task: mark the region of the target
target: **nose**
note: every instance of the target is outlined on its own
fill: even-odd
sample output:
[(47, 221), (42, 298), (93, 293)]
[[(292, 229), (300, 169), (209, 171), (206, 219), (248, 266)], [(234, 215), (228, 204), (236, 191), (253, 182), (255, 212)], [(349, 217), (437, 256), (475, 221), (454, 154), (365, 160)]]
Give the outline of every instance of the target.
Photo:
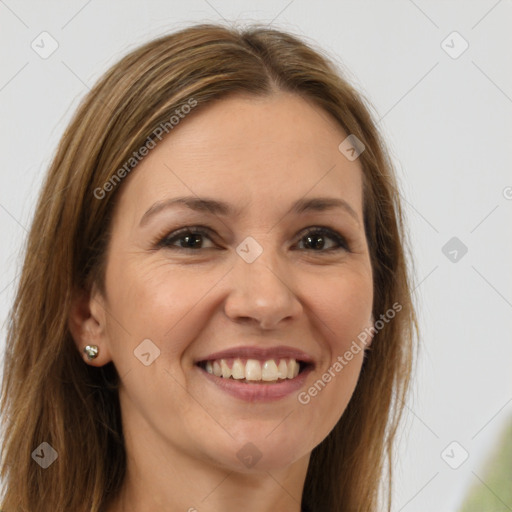
[(293, 289), (293, 280), (290, 272), (286, 270), (284, 264), (279, 264), (275, 255), (269, 254), (271, 250), (265, 250), (254, 262), (248, 263), (238, 256), (231, 273), (231, 289), (224, 306), (225, 313), (232, 321), (253, 323), (263, 329), (271, 329), (276, 328), (285, 321), (289, 322), (300, 315), (302, 311), (302, 305)]

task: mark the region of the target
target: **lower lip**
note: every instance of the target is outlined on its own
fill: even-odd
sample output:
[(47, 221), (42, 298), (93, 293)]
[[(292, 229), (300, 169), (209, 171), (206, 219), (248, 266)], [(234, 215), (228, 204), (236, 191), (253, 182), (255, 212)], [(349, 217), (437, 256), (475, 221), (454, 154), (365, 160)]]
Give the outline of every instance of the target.
[(239, 399), (250, 402), (269, 402), (278, 400), (286, 397), (298, 391), (303, 386), (308, 375), (313, 369), (310, 365), (307, 367), (293, 379), (287, 379), (278, 383), (259, 383), (255, 384), (245, 383), (229, 378), (218, 377), (210, 373), (198, 366), (197, 369), (211, 382), (217, 386), (223, 391)]

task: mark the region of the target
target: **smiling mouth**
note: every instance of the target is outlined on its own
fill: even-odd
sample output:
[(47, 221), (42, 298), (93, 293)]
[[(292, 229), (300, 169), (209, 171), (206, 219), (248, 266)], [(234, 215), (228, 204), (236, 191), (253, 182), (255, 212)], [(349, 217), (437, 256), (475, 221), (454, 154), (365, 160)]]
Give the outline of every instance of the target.
[(206, 372), (217, 377), (227, 380), (235, 380), (241, 383), (256, 384), (273, 384), (295, 379), (300, 374), (306, 370), (312, 368), (314, 364), (292, 358), (282, 358), (261, 360), (248, 358), (228, 358), (224, 359), (208, 360), (198, 362), (197, 365)]

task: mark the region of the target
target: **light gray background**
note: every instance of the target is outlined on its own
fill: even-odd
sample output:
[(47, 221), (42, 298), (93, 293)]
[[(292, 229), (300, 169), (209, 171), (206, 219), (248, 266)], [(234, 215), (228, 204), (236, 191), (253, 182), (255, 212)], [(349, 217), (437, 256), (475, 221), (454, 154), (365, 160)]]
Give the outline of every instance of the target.
[[(4, 322), (12, 299), (20, 264), (19, 251), (29, 225), (40, 184), (63, 131), (79, 101), (99, 76), (126, 52), (153, 37), (178, 29), (193, 21), (263, 21), (304, 36), (326, 50), (345, 68), (347, 75), (372, 103), (396, 164), (416, 258), (415, 288), (422, 332), (422, 349), (414, 391), (409, 399), (396, 464), (395, 512), (455, 512), (470, 485), (483, 479), (482, 464), (507, 419), (512, 416), (511, 342), (512, 314), (512, 173), (510, 167), (512, 103), (512, 73), (510, 65), (512, 6), (510, 0), (452, 1), (401, 0), (381, 1), (272, 1), (197, 0), (185, 2), (155, 0), (102, 2), (98, 0), (49, 2), (0, 0), (0, 114), (1, 122), (0, 253), (0, 315)], [(43, 30), (49, 32), (60, 46), (48, 59), (42, 59), (30, 46)], [(468, 252), (454, 263), (443, 254), (442, 248), (454, 235), (468, 247)], [(469, 457), (458, 469), (452, 469), (440, 455), (453, 440), (461, 445), (447, 451), (453, 466), (467, 450)], [(469, 43), (469, 48), (455, 60), (447, 54), (462, 49), (461, 41), (453, 37), (440, 44), (455, 30)], [(2, 351), (5, 343), (5, 325), (1, 337)]]

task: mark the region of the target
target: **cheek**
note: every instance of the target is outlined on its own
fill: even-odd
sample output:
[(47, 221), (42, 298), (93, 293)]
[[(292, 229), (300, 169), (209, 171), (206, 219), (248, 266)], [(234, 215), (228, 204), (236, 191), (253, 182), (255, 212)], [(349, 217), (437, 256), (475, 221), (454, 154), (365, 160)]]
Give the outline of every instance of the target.
[(366, 272), (345, 272), (339, 274), (338, 278), (330, 278), (329, 284), (318, 282), (311, 289), (316, 291), (309, 296), (309, 305), (316, 319), (315, 324), (319, 331), (313, 336), (325, 345), (325, 358), (320, 363), (320, 367), (298, 400), (306, 407), (316, 408), (318, 413), (315, 417), (322, 418), (316, 426), (316, 434), (322, 431), (325, 436), (340, 418), (349, 402), (357, 383), (364, 358), (364, 346), (359, 337), (370, 324), (373, 300), (373, 290), (371, 274)]
[[(111, 271), (109, 278), (109, 300), (111, 313), (108, 317), (109, 323), (109, 335), (114, 363), (124, 384), (123, 397), (125, 414), (133, 414), (136, 409), (155, 428), (164, 432), (175, 419), (176, 415), (185, 418), (197, 406), (184, 389), (185, 384), (184, 370), (181, 366), (183, 355), (213, 310), (209, 307), (209, 294), (225, 273), (195, 267), (181, 270), (175, 265), (171, 269), (169, 264), (149, 264), (144, 266), (127, 263)], [(148, 354), (149, 364), (145, 366), (143, 354)], [(158, 419), (154, 414), (158, 410)]]
[(112, 270), (110, 277), (110, 300), (112, 311), (110, 326), (110, 338), (116, 343), (115, 352), (124, 352), (129, 344), (132, 351), (145, 339), (151, 339), (168, 361), (175, 361), (191, 341), (191, 319), (195, 318), (193, 324), (197, 325), (198, 315), (205, 316), (208, 305), (208, 295), (220, 280), (224, 272), (196, 267), (192, 270), (185, 267), (181, 269), (175, 265), (171, 268), (167, 263), (150, 264), (143, 266), (129, 263)]
[(309, 289), (313, 291), (308, 298), (308, 306), (317, 318), (317, 325), (322, 331), (319, 337), (327, 342), (332, 360), (345, 352), (357, 338), (360, 333), (369, 326), (372, 311), (373, 299), (373, 284), (370, 272), (346, 272), (340, 271), (338, 275), (332, 276), (325, 280), (318, 280), (314, 283), (310, 283)]

